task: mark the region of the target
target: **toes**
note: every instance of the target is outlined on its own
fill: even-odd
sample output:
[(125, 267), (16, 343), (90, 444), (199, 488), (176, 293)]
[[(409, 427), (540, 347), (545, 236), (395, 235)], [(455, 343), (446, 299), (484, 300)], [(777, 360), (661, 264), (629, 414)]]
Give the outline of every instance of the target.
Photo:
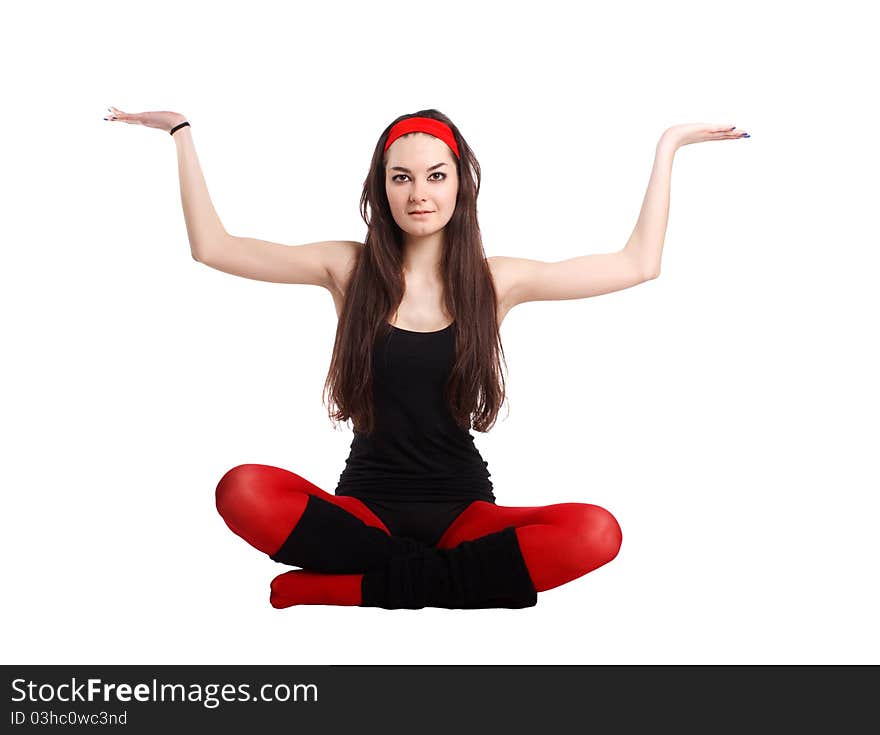
[(275, 577), (270, 584), (270, 604), (277, 609), (283, 609), (297, 604), (292, 601), (289, 595), (291, 584), (295, 579), (292, 575), (302, 574), (302, 570), (293, 570), (281, 574)]

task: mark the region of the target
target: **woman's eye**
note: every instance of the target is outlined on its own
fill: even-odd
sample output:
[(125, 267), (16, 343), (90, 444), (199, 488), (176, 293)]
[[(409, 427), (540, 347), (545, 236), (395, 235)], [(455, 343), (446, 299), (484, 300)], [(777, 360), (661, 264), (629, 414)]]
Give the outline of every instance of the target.
[[(445, 179), (447, 175), (443, 172), (434, 172), (429, 176), (440, 176), (444, 179), (434, 179), (437, 180), (441, 180)], [(398, 174), (392, 177), (392, 181), (396, 181), (400, 177), (410, 178), (404, 174)]]

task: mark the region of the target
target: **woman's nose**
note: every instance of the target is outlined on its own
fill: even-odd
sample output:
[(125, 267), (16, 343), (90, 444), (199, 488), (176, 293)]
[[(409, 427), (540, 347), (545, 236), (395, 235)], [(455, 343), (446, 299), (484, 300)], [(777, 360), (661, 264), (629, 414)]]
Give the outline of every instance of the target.
[(410, 198), (411, 203), (417, 203), (425, 200), (425, 196), (423, 195), (422, 188), (423, 184), (419, 183), (414, 183), (411, 191)]

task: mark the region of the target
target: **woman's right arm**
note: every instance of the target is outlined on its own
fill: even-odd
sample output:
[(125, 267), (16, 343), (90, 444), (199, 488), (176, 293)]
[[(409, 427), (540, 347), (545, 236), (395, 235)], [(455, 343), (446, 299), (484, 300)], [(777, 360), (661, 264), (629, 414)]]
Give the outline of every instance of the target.
[[(192, 257), (196, 260), (218, 270), (250, 279), (280, 283), (319, 285), (335, 294), (344, 282), (362, 245), (355, 241), (325, 241), (300, 245), (287, 245), (231, 235), (226, 231), (212, 204), (195, 149), (190, 126), (184, 126), (173, 134), (177, 152), (181, 199)], [(179, 113), (163, 111), (128, 114), (111, 107), (106, 119), (144, 125), (168, 132), (187, 118)]]

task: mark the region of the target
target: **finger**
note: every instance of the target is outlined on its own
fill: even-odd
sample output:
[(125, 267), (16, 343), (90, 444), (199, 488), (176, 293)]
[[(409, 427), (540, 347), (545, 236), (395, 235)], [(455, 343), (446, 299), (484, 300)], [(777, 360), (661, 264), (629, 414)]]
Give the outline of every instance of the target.
[(126, 113), (114, 107), (111, 107), (112, 113), (111, 119), (125, 122), (131, 124), (140, 124), (140, 118), (139, 120), (140, 113)]
[(745, 137), (750, 137), (750, 134), (746, 130), (737, 128), (736, 126), (732, 126), (723, 130), (727, 135), (725, 136), (733, 139)]

